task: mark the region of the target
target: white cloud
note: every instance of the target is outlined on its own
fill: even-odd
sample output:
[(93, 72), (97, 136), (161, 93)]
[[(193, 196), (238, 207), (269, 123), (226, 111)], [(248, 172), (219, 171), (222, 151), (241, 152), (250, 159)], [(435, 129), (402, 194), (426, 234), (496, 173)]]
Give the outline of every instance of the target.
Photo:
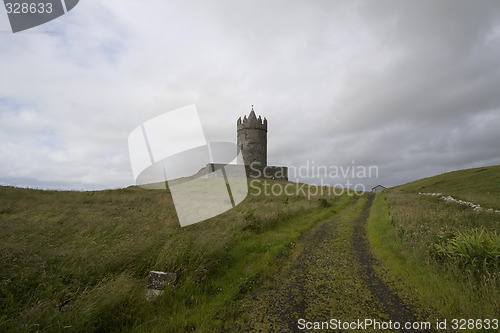
[[(69, 13), (45, 25), (18, 34), (0, 33), (0, 134), (1, 146), (0, 181), (10, 184), (70, 188), (96, 188), (126, 186), (133, 183), (127, 148), (127, 135), (140, 124), (162, 113), (196, 103), (208, 141), (235, 141), (235, 123), (254, 103), (256, 112), (269, 119), (269, 163), (297, 165), (311, 159), (324, 164), (356, 163), (377, 164), (384, 178), (377, 181), (392, 185), (436, 173), (471, 166), (500, 163), (497, 150), (500, 100), (497, 90), (500, 83), (499, 5), (488, 1), (469, 2), (443, 1), (438, 3), (405, 1), (398, 2), (330, 1), (237, 1), (194, 2), (190, 1), (82, 1)], [(6, 17), (0, 17), (0, 29), (7, 30)]]

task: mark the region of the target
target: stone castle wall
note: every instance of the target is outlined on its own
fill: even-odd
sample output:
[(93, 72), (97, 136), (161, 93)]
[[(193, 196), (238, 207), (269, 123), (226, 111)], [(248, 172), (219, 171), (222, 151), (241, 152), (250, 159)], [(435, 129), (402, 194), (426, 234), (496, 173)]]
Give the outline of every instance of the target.
[(213, 173), (223, 167), (227, 177), (238, 177), (257, 178), (272, 179), (277, 180), (288, 181), (288, 167), (274, 166), (264, 166), (256, 164), (244, 166), (245, 170), (245, 174), (243, 174), (242, 169), (243, 165), (219, 164), (214, 163), (210, 163), (196, 175), (198, 176), (215, 177), (219, 177), (219, 173)]
[(245, 116), (242, 121), (240, 117), (237, 122), (237, 130), (238, 164), (244, 165), (248, 165), (252, 163), (258, 163), (264, 166), (267, 165), (267, 119), (262, 120), (260, 116), (256, 118), (253, 108), (248, 118)]

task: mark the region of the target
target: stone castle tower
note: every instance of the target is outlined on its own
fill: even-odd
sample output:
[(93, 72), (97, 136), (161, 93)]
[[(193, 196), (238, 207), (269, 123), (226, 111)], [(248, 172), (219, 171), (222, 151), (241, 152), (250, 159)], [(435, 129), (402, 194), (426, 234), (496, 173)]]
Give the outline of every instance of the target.
[[(288, 180), (288, 168), (284, 166), (268, 166), (267, 163), (267, 119), (256, 116), (252, 106), (249, 116), (244, 116), (243, 121), (240, 117), (237, 121), (237, 152), (238, 154), (237, 165), (231, 164), (209, 163), (197, 173), (194, 177), (204, 177), (206, 178), (219, 177), (223, 174), (225, 178), (242, 178), (244, 174), (247, 178), (261, 178), (286, 181)], [(219, 170), (223, 170), (222, 174), (217, 172)]]
[[(245, 165), (249, 165), (253, 163), (256, 163), (263, 167), (267, 166), (267, 119), (262, 120), (260, 116), (257, 118), (252, 106), (249, 116), (244, 116), (243, 121), (240, 117), (237, 121), (237, 136), (238, 158), (238, 164)], [(241, 157), (239, 154), (241, 151)]]

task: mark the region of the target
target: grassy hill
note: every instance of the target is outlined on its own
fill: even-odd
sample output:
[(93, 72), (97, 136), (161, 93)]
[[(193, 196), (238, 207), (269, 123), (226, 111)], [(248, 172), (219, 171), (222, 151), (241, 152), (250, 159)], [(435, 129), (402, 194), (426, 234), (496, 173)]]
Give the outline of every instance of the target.
[(425, 308), (434, 319), (443, 318), (472, 318), (476, 319), (499, 318), (500, 314), (500, 214), (484, 210), (476, 211), (469, 207), (455, 203), (449, 203), (434, 196), (419, 195), (418, 192), (431, 193), (438, 192), (475, 203), (487, 208), (500, 208), (500, 165), (451, 172), (420, 180), (396, 187), (376, 197), (368, 226), (369, 237), (376, 254), (383, 263), (388, 280), (396, 284), (400, 290), (404, 290), (416, 299), (420, 307)]
[(398, 190), (410, 192), (441, 193), (454, 196), (461, 199), (479, 204), (484, 207), (500, 209), (500, 166), (489, 166), (487, 167), (475, 168), (450, 172), (432, 177), (426, 178), (396, 187)]
[[(270, 281), (284, 264), (290, 265), (290, 255), (302, 234), (333, 216), (338, 217), (351, 209), (361, 209), (359, 204), (351, 205), (353, 198), (346, 195), (308, 195), (307, 185), (293, 195), (263, 195), (264, 189), (289, 187), (299, 189), (302, 185), (268, 180), (266, 185), (261, 180), (250, 187), (250, 195), (236, 208), (203, 222), (180, 228), (171, 196), (166, 190), (149, 190), (133, 187), (124, 189), (92, 192), (44, 191), (0, 186), (0, 332), (119, 331), (169, 332), (198, 331), (232, 331), (236, 301), (266, 281)], [(402, 298), (429, 313), (429, 318), (499, 318), (500, 311), (500, 215), (446, 202), (436, 197), (422, 196), (417, 192), (438, 192), (498, 209), (500, 200), (499, 186), (500, 166), (452, 172), (399, 186), (376, 196), (368, 224), (368, 236), (375, 253), (382, 264), (378, 272), (391, 285), (402, 292)], [(164, 295), (153, 301), (145, 300), (150, 270), (173, 272), (178, 274), (177, 284), (164, 290)], [(352, 227), (347, 214), (342, 220), (347, 230)], [(351, 297), (354, 304), (360, 301), (357, 294)], [(341, 235), (350, 241), (349, 232)]]
[[(229, 303), (243, 293), (253, 288), (261, 279), (271, 275), (302, 233), (333, 214), (351, 201), (349, 196), (319, 195), (308, 198), (303, 191), (294, 196), (254, 194), (263, 189), (264, 184), (260, 182), (250, 188), (251, 194), (234, 209), (209, 220), (182, 228), (179, 225), (170, 193), (164, 190), (147, 190), (135, 187), (123, 189), (93, 192), (45, 191), (0, 186), (0, 331), (37, 331), (42, 332), (63, 331), (145, 331), (172, 332), (197, 330), (204, 331), (222, 331), (227, 323)], [(148, 275), (151, 270), (175, 272), (179, 275), (175, 286), (166, 289), (163, 296), (152, 302), (147, 301), (145, 295), (148, 284)], [(283, 186), (291, 183), (267, 181), (268, 185)]]

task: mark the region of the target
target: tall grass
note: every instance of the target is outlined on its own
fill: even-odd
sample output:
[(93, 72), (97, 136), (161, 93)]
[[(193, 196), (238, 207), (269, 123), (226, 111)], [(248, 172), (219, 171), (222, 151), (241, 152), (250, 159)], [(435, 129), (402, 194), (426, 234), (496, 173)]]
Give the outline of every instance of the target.
[[(65, 330), (74, 331), (189, 331), (197, 328), (206, 331), (220, 331), (226, 324), (226, 307), (234, 298), (248, 290), (280, 265), (281, 258), (304, 231), (331, 215), (351, 201), (348, 197), (323, 196), (307, 197), (302, 195), (284, 196), (249, 195), (245, 201), (232, 210), (204, 222), (180, 228), (171, 197), (167, 191), (141, 189), (134, 187), (119, 190), (92, 192), (73, 192), (45, 191), (0, 187), (0, 331), (31, 331), (48, 332)], [(148, 283), (148, 273), (152, 270), (176, 272), (178, 277), (177, 283), (152, 302), (146, 300), (145, 294)], [(332, 206), (324, 210), (319, 208), (321, 197)]]
[(376, 197), (368, 227), (370, 240), (378, 257), (382, 260), (386, 269), (384, 273), (409, 299), (413, 299), (421, 308), (426, 309), (428, 316), (433, 319), (444, 318), (497, 318), (500, 313), (500, 282), (499, 275), (500, 227), (498, 215), (488, 212), (477, 212), (469, 208), (454, 204), (448, 204), (436, 198), (396, 190), (392, 190)]
[(435, 244), (433, 254), (436, 259), (452, 266), (456, 265), (465, 271), (474, 276), (479, 278), (486, 275), (491, 276), (497, 276), (500, 268), (500, 235), (495, 231), (487, 231), (481, 227), (466, 231), (459, 231), (448, 239)]

